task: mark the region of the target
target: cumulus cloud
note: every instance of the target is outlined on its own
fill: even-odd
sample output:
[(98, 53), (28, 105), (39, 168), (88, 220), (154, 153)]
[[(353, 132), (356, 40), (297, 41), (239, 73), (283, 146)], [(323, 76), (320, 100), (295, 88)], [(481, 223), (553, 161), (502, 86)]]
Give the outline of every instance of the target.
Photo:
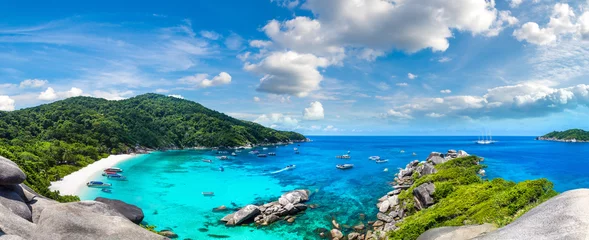
[(515, 8), (516, 8), (524, 1), (522, 0), (511, 0), (509, 4), (510, 4), (510, 7)]
[(263, 114), (258, 117), (253, 121), (268, 127), (280, 129), (291, 130), (297, 128), (299, 121), (296, 119), (292, 117), (279, 113), (273, 113), (269, 114)]
[(434, 118), (440, 118), (445, 116), (446, 115), (442, 114), (431, 112), (433, 113), (426, 114), (427, 117)]
[(404, 120), (413, 119), (413, 117), (407, 113), (410, 111), (403, 111), (403, 112), (390, 109), (386, 114), (386, 116), (392, 118), (400, 120)]
[(450, 89), (443, 89), (445, 90), (441, 90), (440, 93), (448, 94), (452, 92), (451, 91)]
[(337, 128), (332, 125), (330, 125), (326, 126), (323, 130), (323, 131), (330, 132), (337, 132), (341, 130)]
[(408, 85), (408, 83), (403, 82), (401, 83), (397, 83), (396, 86), (403, 87), (409, 86)]
[(8, 96), (0, 96), (0, 111), (13, 111), (15, 108), (15, 101)]
[(205, 38), (212, 40), (218, 40), (220, 37), (221, 39), (221, 35), (213, 31), (204, 31), (204, 30), (200, 32), (200, 35)]
[(23, 88), (38, 88), (42, 87), (48, 83), (48, 81), (47, 80), (37, 79), (26, 79), (20, 83), (20, 87)]
[(451, 61), (452, 59), (448, 57), (441, 57), (443, 58), (439, 58), (438, 61), (438, 62), (443, 63)]
[(181, 78), (179, 81), (184, 84), (192, 85), (198, 88), (205, 88), (210, 87), (230, 84), (232, 80), (232, 76), (225, 72), (221, 72), (220, 74), (210, 79), (208, 74), (198, 74)]
[(287, 94), (302, 97), (306, 96), (312, 91), (318, 90), (323, 77), (317, 68), (324, 68), (330, 65), (329, 61), (325, 58), (321, 58), (311, 54), (302, 54), (291, 51), (286, 52), (274, 52), (260, 62), (255, 64), (249, 63), (245, 64), (244, 69), (248, 71), (263, 75), (258, 86), (257, 90), (264, 92), (278, 94)]
[(108, 100), (121, 100), (126, 99), (132, 96), (133, 95), (133, 91), (116, 91), (118, 90), (104, 91), (98, 90), (93, 92), (93, 96), (98, 98), (102, 98)]
[(272, 43), (271, 41), (257, 40), (253, 40), (249, 42), (249, 45), (252, 47), (259, 48), (263, 48), (268, 47), (272, 45)]
[(167, 96), (172, 97), (180, 99), (184, 99), (184, 97), (182, 95), (172, 94)]
[(255, 96), (254, 98), (253, 96), (253, 100), (256, 102), (260, 102), (261, 99), (259, 97)]
[(308, 120), (320, 120), (324, 119), (324, 109), (322, 105), (319, 101), (315, 101), (310, 103), (309, 107), (304, 109), (303, 115), (303, 119)]
[(412, 80), (418, 77), (417, 75), (410, 73), (409, 74), (408, 72), (407, 77)]
[(232, 33), (226, 38), (224, 43), (227, 48), (231, 50), (239, 50), (242, 46), (243, 42), (243, 38), (240, 36), (234, 33)]
[(580, 106), (589, 106), (589, 85), (582, 84), (570, 87), (560, 88), (549, 87), (547, 84), (540, 82), (526, 82), (521, 84), (504, 86), (488, 89), (486, 94), (482, 96), (450, 96), (442, 98), (421, 98), (413, 99), (411, 103), (393, 108), (386, 114), (396, 117), (411, 116), (415, 117), (424, 116), (432, 117), (431, 113), (442, 114), (449, 117), (467, 117), (475, 119), (484, 117), (497, 118), (523, 118), (544, 116), (567, 109), (574, 109)]
[(589, 13), (585, 12), (577, 19), (572, 7), (565, 3), (556, 3), (553, 7), (549, 22), (545, 27), (541, 27), (535, 22), (528, 22), (522, 25), (520, 29), (516, 29), (513, 34), (519, 41), (526, 41), (533, 44), (540, 45), (547, 45), (556, 42), (561, 36), (578, 35), (584, 38), (587, 34), (587, 30), (589, 29)]
[(83, 95), (83, 90), (73, 87), (69, 90), (67, 91), (59, 92), (55, 91), (52, 87), (48, 87), (47, 89), (39, 94), (37, 98), (40, 100), (47, 101), (52, 101), (54, 100), (67, 98), (80, 96)]

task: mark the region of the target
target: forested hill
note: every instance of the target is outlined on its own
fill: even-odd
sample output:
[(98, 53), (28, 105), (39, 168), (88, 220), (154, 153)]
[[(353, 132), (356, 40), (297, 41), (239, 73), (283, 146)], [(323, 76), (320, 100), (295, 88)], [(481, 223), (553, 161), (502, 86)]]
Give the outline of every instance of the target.
[(36, 190), (47, 193), (48, 180), (53, 180), (75, 170), (107, 155), (132, 151), (137, 147), (160, 148), (177, 147), (181, 148), (201, 146), (208, 147), (216, 147), (225, 146), (229, 147), (253, 144), (273, 143), (306, 139), (303, 135), (293, 132), (277, 131), (255, 123), (236, 119), (206, 108), (196, 102), (155, 94), (146, 94), (125, 100), (115, 101), (86, 97), (76, 97), (36, 107), (10, 112), (0, 112), (0, 154), (18, 163), (29, 175), (27, 182)]
[(570, 141), (574, 139), (576, 141), (589, 141), (589, 131), (585, 131), (581, 129), (568, 129), (570, 130), (562, 131), (554, 131), (538, 138), (540, 140), (566, 141)]

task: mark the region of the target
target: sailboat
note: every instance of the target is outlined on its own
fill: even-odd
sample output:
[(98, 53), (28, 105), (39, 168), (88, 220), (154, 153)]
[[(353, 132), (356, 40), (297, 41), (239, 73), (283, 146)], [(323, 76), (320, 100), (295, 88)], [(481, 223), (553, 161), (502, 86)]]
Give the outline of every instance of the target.
[(478, 138), (480, 139), (475, 142), (477, 144), (479, 144), (486, 145), (496, 143), (494, 142), (497, 142), (492, 140), (492, 136), (489, 134), (487, 135), (483, 135), (481, 139), (481, 137)]

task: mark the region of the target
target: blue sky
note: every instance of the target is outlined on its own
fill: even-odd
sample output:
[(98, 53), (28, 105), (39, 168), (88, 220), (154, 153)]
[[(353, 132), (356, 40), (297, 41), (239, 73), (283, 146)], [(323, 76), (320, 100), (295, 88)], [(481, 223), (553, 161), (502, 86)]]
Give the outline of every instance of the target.
[(154, 92), (189, 99), (232, 116), (280, 129), (296, 131), (311, 135), (476, 135), (485, 129), (495, 135), (536, 135), (556, 129), (589, 128), (589, 1), (508, 0), (504, 1), (467, 0), (442, 1), (438, 0), (277, 0), (240, 1), (218, 0), (214, 1), (103, 1), (97, 4), (80, 1), (25, 1), (3, 4), (0, 8), (0, 111), (10, 111), (83, 95), (118, 100), (149, 92)]

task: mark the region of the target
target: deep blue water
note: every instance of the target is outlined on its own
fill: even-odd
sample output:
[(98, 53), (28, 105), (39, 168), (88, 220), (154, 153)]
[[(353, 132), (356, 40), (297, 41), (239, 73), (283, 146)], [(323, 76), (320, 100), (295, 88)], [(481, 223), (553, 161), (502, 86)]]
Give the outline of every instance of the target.
[[(375, 219), (377, 199), (392, 189), (387, 183), (393, 180), (398, 168), (415, 159), (424, 160), (431, 151), (445, 152), (450, 149), (462, 150), (485, 158), (484, 164), (488, 165), (487, 178), (500, 177), (515, 181), (542, 178), (547, 178), (555, 184), (555, 189), (560, 192), (576, 188), (589, 187), (589, 158), (589, 144), (535, 141), (533, 137), (495, 137), (499, 142), (492, 145), (474, 145), (475, 137), (343, 137), (317, 136), (311, 138), (313, 142), (270, 148), (264, 152), (277, 152), (276, 157), (259, 158), (244, 151), (229, 161), (219, 161), (211, 150), (194, 150), (159, 152), (137, 157), (120, 165), (129, 181), (113, 182), (113, 191), (110, 195), (91, 188), (81, 195), (82, 199), (93, 199), (98, 196), (120, 199), (144, 209), (147, 223), (156, 225), (160, 229), (169, 228), (179, 234), (181, 239), (213, 239), (210, 234), (223, 235), (233, 239), (317, 239), (317, 234), (313, 232), (318, 228), (330, 228), (331, 220), (336, 219), (340, 224), (353, 225)], [(245, 227), (227, 228), (217, 221), (228, 213), (212, 213), (212, 208), (224, 205), (230, 208), (243, 206), (247, 204), (274, 201), (283, 193), (298, 188), (310, 189), (313, 193), (309, 203), (319, 205), (317, 209), (309, 209), (291, 225), (281, 222), (265, 228)], [(375, 154), (390, 160), (386, 163), (378, 164), (367, 159)], [(352, 163), (356, 167), (345, 171), (336, 169), (335, 164)], [(296, 169), (275, 174), (269, 174), (290, 164), (297, 164)], [(346, 154), (349, 150), (353, 159), (347, 160), (336, 159), (335, 155)], [(202, 191), (216, 192), (214, 197), (202, 197)], [(296, 156), (293, 152), (293, 147), (298, 147), (301, 153)], [(214, 160), (213, 164), (201, 162), (204, 158)], [(360, 214), (367, 214), (367, 219), (361, 221)], [(218, 171), (218, 166), (224, 166), (225, 172)], [(104, 180), (99, 175), (96, 180)], [(388, 168), (388, 173), (382, 170)]]

